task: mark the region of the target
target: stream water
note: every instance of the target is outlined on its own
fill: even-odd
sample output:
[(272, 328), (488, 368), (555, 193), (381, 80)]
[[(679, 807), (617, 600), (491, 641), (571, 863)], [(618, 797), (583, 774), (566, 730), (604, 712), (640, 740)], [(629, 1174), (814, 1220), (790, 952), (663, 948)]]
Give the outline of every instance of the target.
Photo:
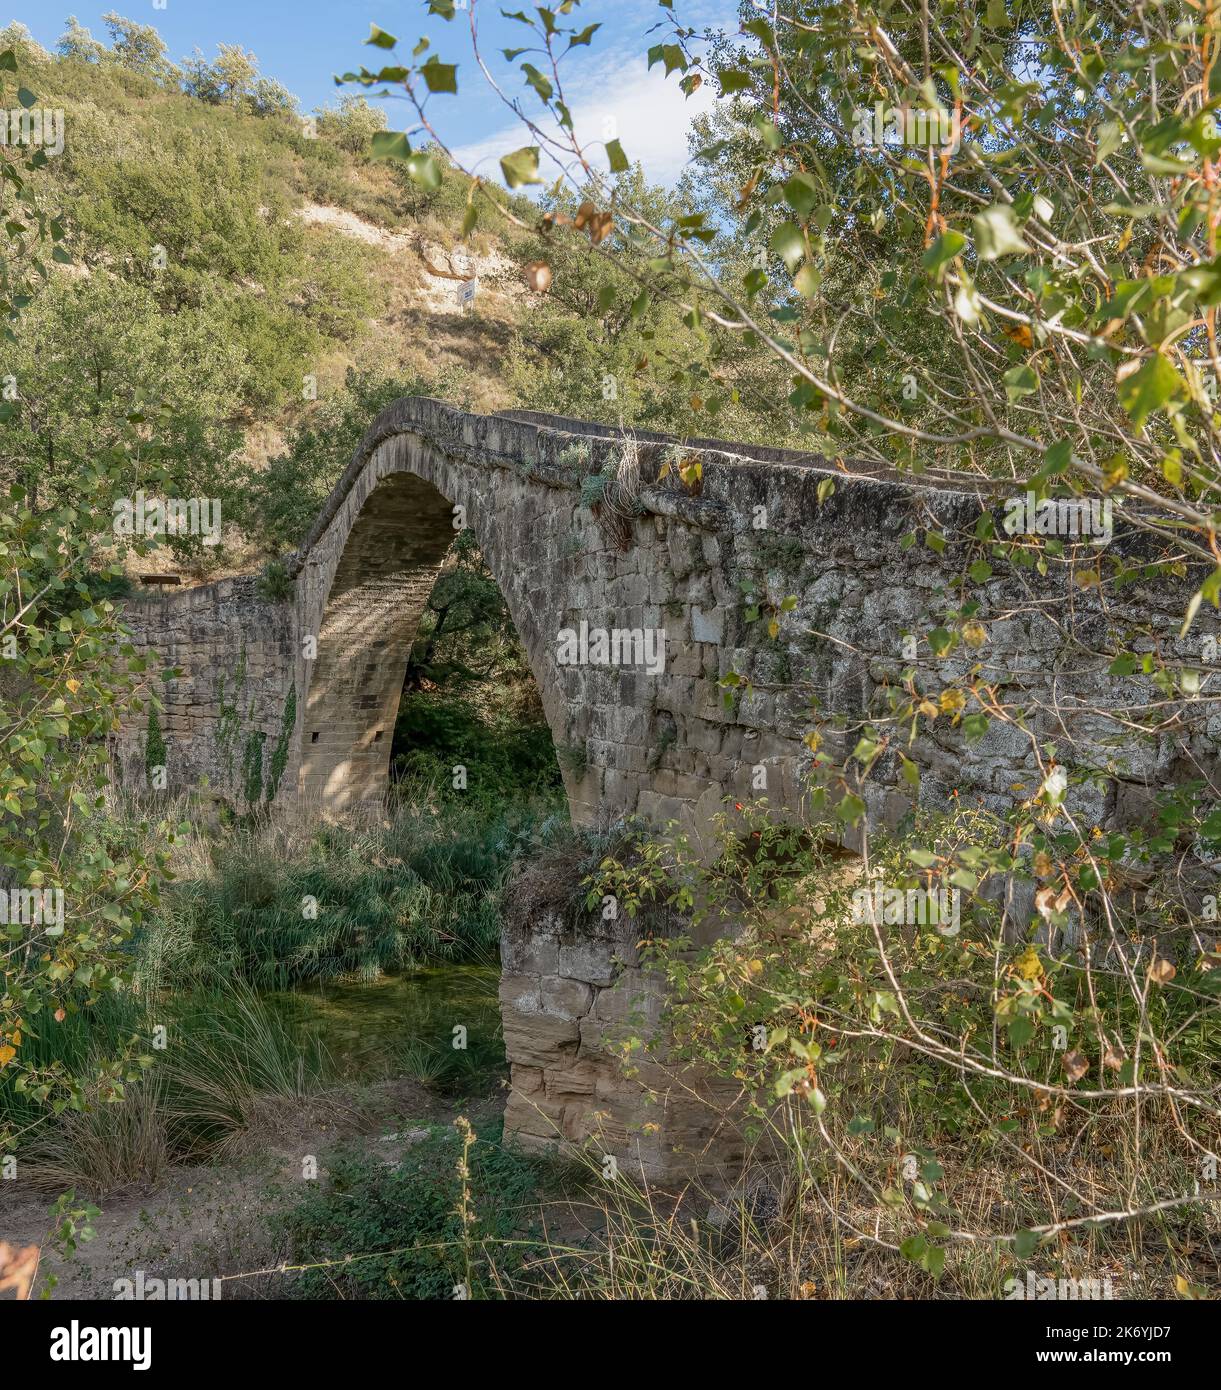
[(265, 998), (305, 1037), (317, 1040), (326, 1050), (339, 1077), (360, 1081), (403, 1075), (427, 1081), (475, 1079), (480, 1072), (494, 1073), (505, 1065), (497, 995), (500, 971), (496, 965), (450, 964), (383, 976), (371, 981), (328, 981), (309, 988), (271, 993)]

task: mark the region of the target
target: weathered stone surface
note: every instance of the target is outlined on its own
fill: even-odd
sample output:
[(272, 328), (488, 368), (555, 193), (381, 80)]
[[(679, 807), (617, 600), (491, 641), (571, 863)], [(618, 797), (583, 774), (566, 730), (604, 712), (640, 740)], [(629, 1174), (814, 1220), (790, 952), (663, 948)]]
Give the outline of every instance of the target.
[(588, 1012), (593, 999), (593, 986), (578, 979), (558, 977), (543, 977), (541, 985), (542, 1011), (567, 1019), (579, 1019)]
[(547, 1068), (548, 1064), (554, 1064), (557, 1058), (565, 1058), (575, 1054), (580, 1035), (577, 1021), (539, 1013), (522, 1014), (510, 1005), (504, 1009), (504, 1031), (506, 1051), (510, 1059), (531, 1067)]

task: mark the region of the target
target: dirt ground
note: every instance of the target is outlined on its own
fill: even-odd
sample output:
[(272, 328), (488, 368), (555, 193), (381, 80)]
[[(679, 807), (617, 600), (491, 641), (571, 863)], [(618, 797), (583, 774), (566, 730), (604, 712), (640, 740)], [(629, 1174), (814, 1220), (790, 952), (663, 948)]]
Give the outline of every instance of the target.
[[(175, 1166), (154, 1186), (99, 1196), (77, 1192), (79, 1201), (92, 1200), (103, 1210), (95, 1222), (96, 1238), (79, 1245), (75, 1257), (67, 1261), (47, 1249), (41, 1262), (35, 1296), (54, 1274), (53, 1299), (114, 1300), (117, 1281), (134, 1279), (138, 1270), (148, 1278), (222, 1279), (221, 1298), (282, 1298), (286, 1276), (275, 1271), (285, 1257), (268, 1228), (268, 1215), (297, 1198), (310, 1158), (316, 1159), (317, 1179), (325, 1180), (328, 1156), (339, 1144), (356, 1145), (389, 1167), (396, 1166), (414, 1146), (461, 1114), (477, 1125), (498, 1115), (504, 1101), (495, 1095), (457, 1106), (404, 1079), (349, 1093), (341, 1092), (311, 1100), (294, 1115), (276, 1109), (227, 1158), (206, 1166)], [(47, 1242), (51, 1197), (5, 1193), (19, 1183), (0, 1183), (0, 1238), (19, 1247)]]

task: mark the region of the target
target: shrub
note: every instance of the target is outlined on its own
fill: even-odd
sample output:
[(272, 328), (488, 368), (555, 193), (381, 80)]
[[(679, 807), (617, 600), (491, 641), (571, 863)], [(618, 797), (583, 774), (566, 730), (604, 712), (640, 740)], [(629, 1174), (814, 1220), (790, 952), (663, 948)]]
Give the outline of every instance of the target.
[(506, 1278), (520, 1275), (525, 1263), (540, 1250), (529, 1210), (540, 1180), (536, 1166), (502, 1146), (497, 1126), (473, 1135), (438, 1129), (393, 1169), (351, 1151), (332, 1164), (327, 1184), (313, 1187), (294, 1208), (273, 1218), (273, 1226), (288, 1242), (290, 1262), (324, 1266), (299, 1273), (291, 1289), (298, 1298), (450, 1299), (458, 1285), (465, 1284), (472, 1299), (497, 1295)]

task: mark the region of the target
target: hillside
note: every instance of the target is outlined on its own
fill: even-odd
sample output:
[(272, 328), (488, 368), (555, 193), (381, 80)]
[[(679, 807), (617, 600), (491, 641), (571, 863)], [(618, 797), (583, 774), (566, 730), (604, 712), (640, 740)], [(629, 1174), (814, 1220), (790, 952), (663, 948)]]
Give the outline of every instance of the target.
[[(241, 500), (271, 461), (288, 453), (302, 430), (359, 400), (411, 390), (443, 393), (484, 411), (514, 403), (501, 367), (529, 291), (484, 283), (473, 309), (460, 311), (450, 273), (509, 269), (492, 236), (478, 232), (457, 252), (460, 191), (423, 196), (397, 170), (342, 146), (352, 141), (342, 123), (322, 123), (313, 139), (306, 124), (288, 113), (261, 115), (199, 100), (120, 64), (45, 57), (26, 44), (27, 76), (43, 104), (63, 107), (68, 138), (62, 157), (47, 162), (45, 192), (65, 212), (72, 261), (29, 312), (12, 369), (20, 384), (18, 428), (6, 432), (2, 465), (46, 495), (54, 492), (61, 459), (114, 443), (133, 404), (161, 406), (170, 424), (173, 478), (183, 496), (219, 495), (225, 505), (225, 544), (179, 557), (197, 578), (249, 567), (295, 539)], [(329, 484), (314, 468), (303, 482), (313, 495)], [(81, 425), (80, 393), (90, 399), (89, 423)], [(44, 461), (32, 478), (31, 457)], [(166, 568), (164, 555), (146, 566)]]
[[(55, 497), (68, 460), (122, 444), (132, 452), (132, 487), (222, 500), (223, 544), (173, 541), (172, 568), (188, 583), (256, 568), (297, 542), (377, 408), (402, 393), (432, 394), (477, 411), (529, 406), (648, 428), (778, 441), (773, 411), (750, 411), (667, 349), (681, 331), (676, 307), (638, 301), (636, 283), (606, 259), (549, 244), (548, 237), (484, 219), (463, 238), (469, 183), (452, 169), (434, 192), (416, 187), (402, 165), (366, 153), (385, 113), (359, 96), (309, 116), (251, 66), (226, 89), (221, 77), (235, 50), (224, 49), (214, 68), (171, 72), (154, 30), (124, 21), (111, 49), (76, 36), (67, 55), (48, 55), (13, 26), (5, 34), (39, 103), (65, 110), (66, 148), (42, 170), (43, 194), (62, 211), (71, 258), (25, 316), (12, 370), (20, 383), (18, 411), (1, 443), (0, 467), (43, 503)], [(140, 434), (152, 411), (160, 412), (165, 451), (156, 461), (141, 457)], [(554, 283), (546, 296), (527, 289), (524, 266), (541, 256), (554, 265)], [(165, 573), (172, 565), (164, 551), (127, 559), (128, 573)], [(474, 274), (478, 298), (465, 310), (457, 303), (457, 285)], [(646, 188), (637, 169), (632, 188), (664, 209), (667, 194)], [(519, 222), (538, 221), (535, 205), (514, 200)]]

